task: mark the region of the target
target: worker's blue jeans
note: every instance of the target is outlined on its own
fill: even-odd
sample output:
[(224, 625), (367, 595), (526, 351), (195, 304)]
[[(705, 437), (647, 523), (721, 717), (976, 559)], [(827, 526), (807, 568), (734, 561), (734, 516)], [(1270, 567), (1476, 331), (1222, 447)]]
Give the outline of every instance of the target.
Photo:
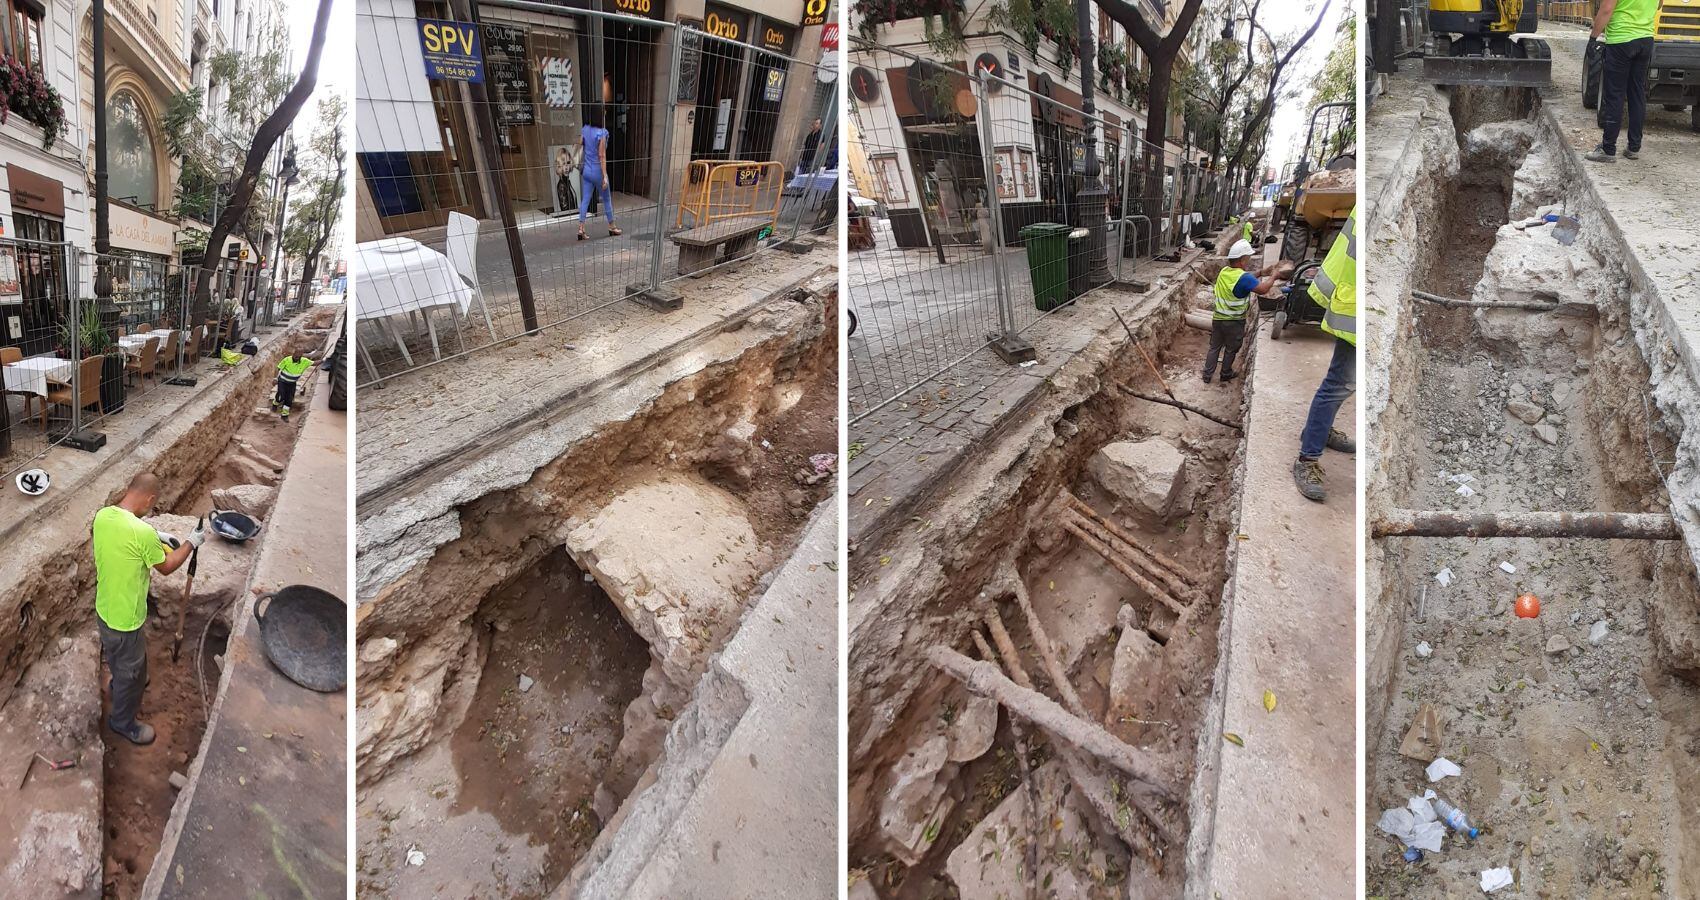
[(143, 692), (147, 682), (147, 658), (146, 643), (142, 628), (128, 633), (109, 628), (104, 622), (98, 622), (102, 651), (111, 674), (110, 689), (110, 710), (106, 720), (110, 728), (126, 736), (133, 734), (137, 726), (136, 720)]
[(593, 192), (599, 192), (603, 212), (608, 223), (614, 223), (614, 211), (611, 199), (611, 188), (604, 182), (602, 172), (586, 169), (583, 173), (582, 189), (579, 200), (579, 221), (582, 226), (587, 214)]
[(1336, 337), (1333, 355), (1327, 372), (1313, 398), (1301, 437), (1300, 458), (1315, 459), (1321, 457), (1338, 411), (1342, 404), (1355, 393), (1356, 347), (1351, 343)]

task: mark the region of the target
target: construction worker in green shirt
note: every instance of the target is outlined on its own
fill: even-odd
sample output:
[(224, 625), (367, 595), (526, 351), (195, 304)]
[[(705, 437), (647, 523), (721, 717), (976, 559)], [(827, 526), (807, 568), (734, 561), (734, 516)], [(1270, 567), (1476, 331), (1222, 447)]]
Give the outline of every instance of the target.
[(91, 541), (97, 581), (96, 608), (102, 650), (110, 673), (110, 708), (106, 723), (113, 731), (139, 746), (154, 742), (154, 728), (136, 719), (147, 680), (147, 652), (143, 626), (146, 620), (151, 568), (167, 576), (179, 568), (205, 540), (204, 528), (199, 524), (184, 542), (163, 536), (140, 518), (151, 513), (158, 498), (159, 483), (155, 476), (145, 471), (134, 476), (117, 505), (104, 507), (94, 516)]
[[(1616, 163), (1616, 139), (1623, 124), (1625, 100), (1628, 108), (1627, 141), (1624, 157), (1630, 160), (1638, 159), (1641, 148), (1646, 110), (1648, 71), (1654, 48), (1654, 27), (1660, 0), (1602, 0), (1594, 18), (1588, 51), (1602, 54), (1602, 95), (1598, 110), (1598, 123), (1602, 131), (1602, 142), (1584, 156), (1590, 161)], [(1602, 45), (1596, 51), (1595, 41)]]
[(1314, 396), (1300, 437), (1301, 447), (1293, 468), (1295, 483), (1301, 494), (1312, 501), (1321, 502), (1326, 499), (1320, 458), (1325, 447), (1341, 452), (1355, 453), (1355, 439), (1332, 427), (1340, 406), (1355, 393), (1356, 347), (1356, 256), (1358, 233), (1355, 207), (1343, 230), (1336, 236), (1307, 294), (1325, 310), (1321, 328), (1336, 339), (1328, 371)]
[(315, 362), (309, 357), (293, 354), (282, 359), (278, 365), (278, 377), (273, 409), (281, 412), (281, 417), (287, 421), (298, 381)]

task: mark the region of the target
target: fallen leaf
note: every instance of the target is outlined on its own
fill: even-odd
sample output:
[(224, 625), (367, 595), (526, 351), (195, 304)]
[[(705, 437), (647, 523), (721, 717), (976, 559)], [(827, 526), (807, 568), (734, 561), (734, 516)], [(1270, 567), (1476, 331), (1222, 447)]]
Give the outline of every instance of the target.
[(1238, 734), (1231, 732), (1224, 732), (1224, 738), (1228, 741), (1240, 747), (1244, 747), (1245, 745), (1243, 738)]
[(1277, 699), (1275, 694), (1271, 691), (1265, 690), (1263, 694), (1263, 704), (1266, 711), (1271, 713), (1275, 711), (1277, 704)]

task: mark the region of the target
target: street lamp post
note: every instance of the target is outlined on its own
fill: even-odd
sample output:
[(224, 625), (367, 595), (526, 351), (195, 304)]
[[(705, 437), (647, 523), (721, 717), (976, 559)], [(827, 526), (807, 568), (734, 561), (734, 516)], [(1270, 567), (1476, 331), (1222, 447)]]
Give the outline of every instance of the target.
[(103, 306), (111, 294), (110, 272), (107, 263), (110, 246), (110, 232), (108, 199), (109, 179), (107, 162), (106, 81), (105, 29), (106, 21), (104, 0), (92, 0), (94, 156), (95, 247), (96, 255), (95, 293)]
[(282, 184), (282, 198), (279, 206), (276, 231), (276, 239), (273, 250), (271, 279), (272, 283), (268, 292), (267, 306), (268, 324), (272, 323), (273, 311), (277, 296), (277, 287), (278, 275), (285, 257), (284, 246), (284, 227), (290, 186), (299, 181), (299, 171), (296, 165), (294, 148), (290, 147), (283, 158), (278, 177)]
[(1076, 15), (1080, 46), (1082, 112), (1084, 113), (1085, 169), (1082, 188), (1076, 196), (1076, 205), (1082, 226), (1089, 230), (1086, 273), (1089, 286), (1111, 281), (1106, 258), (1106, 207), (1108, 195), (1101, 178), (1096, 146), (1098, 133), (1095, 110), (1093, 69), (1096, 55), (1095, 37), (1091, 27), (1091, 0), (1076, 0)]

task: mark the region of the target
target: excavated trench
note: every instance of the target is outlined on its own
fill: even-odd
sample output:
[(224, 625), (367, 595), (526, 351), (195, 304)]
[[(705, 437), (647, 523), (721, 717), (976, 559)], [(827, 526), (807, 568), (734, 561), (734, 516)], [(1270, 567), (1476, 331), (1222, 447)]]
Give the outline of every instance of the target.
[[(1046, 897), (1178, 896), (1184, 884), (1189, 796), (1216, 664), (1220, 598), (1228, 571), (1227, 547), (1237, 508), (1241, 432), (1129, 394), (1162, 395), (1163, 388), (1137, 353), (1125, 347), (1089, 376), (1091, 391), (1059, 413), (1017, 457), (1018, 483), (995, 489), (996, 500), (973, 496), (987, 486), (939, 488), (947, 506), (921, 515), (918, 554), (940, 553), (944, 569), (903, 580), (877, 617), (908, 635), (891, 666), (851, 665), (866, 681), (852, 690), (884, 693), (915, 667), (923, 672), (887, 728), (851, 761), (851, 880), (886, 898), (1026, 896), (1028, 872)], [(1140, 781), (1072, 749), (927, 663), (936, 646), (988, 663), (1132, 747), (1171, 799), (1156, 799)], [(1176, 311), (1154, 317), (1141, 339), (1147, 348), (1163, 347), (1156, 360), (1180, 400), (1233, 422), (1241, 418), (1245, 382), (1205, 385), (1196, 378), (1208, 335), (1183, 326)], [(891, 565), (881, 551), (860, 551), (851, 593), (871, 568)]]
[[(1699, 604), (1694, 563), (1679, 540), (1405, 536), (1377, 538), (1371, 564), (1382, 562), (1380, 607), (1391, 610), (1386, 635), (1371, 635), (1371, 647), (1389, 647), (1386, 667), (1371, 666), (1365, 690), (1370, 716), (1367, 820), (1368, 889), (1371, 894), (1422, 899), (1477, 892), (1484, 870), (1509, 866), (1523, 896), (1676, 898), (1700, 892), (1700, 694), (1690, 662), (1671, 651)], [(1461, 166), (1441, 204), (1440, 233), (1451, 236), (1413, 267), (1415, 289), (1471, 302), (1532, 304), (1532, 308), (1450, 305), (1408, 299), (1414, 344), (1403, 357), (1406, 402), (1382, 422), (1407, 450), (1389, 478), (1392, 505), (1406, 509), (1505, 515), (1547, 511), (1663, 513), (1671, 506), (1664, 485), (1677, 439), (1649, 396), (1651, 376), (1634, 307), (1643, 295), (1621, 261), (1628, 255), (1566, 169), (1575, 156), (1542, 121), (1532, 96), (1515, 92), (1461, 91), (1451, 98)], [(1401, 809), (1428, 789), (1462, 809), (1482, 833), (1475, 841), (1453, 832), (1415, 864), (1402, 859), (1403, 845), (1376, 825), (1384, 810)], [(1567, 246), (1556, 224), (1529, 221), (1548, 212), (1578, 216), (1581, 234)], [(1438, 756), (1460, 765), (1463, 774), (1430, 782), (1424, 768)], [(1513, 605), (1525, 593), (1539, 597), (1539, 616), (1521, 618)]]
[(459, 535), (366, 602), (360, 627), (358, 878), (362, 897), (470, 896), (543, 897), (555, 891), (623, 821), (624, 804), (661, 764), (668, 728), (684, 713), (711, 658), (737, 632), (742, 616), (795, 546), (814, 507), (830, 497), (835, 479), (828, 455), (836, 444), (836, 352), (827, 311), (726, 361), (671, 383), (657, 400), (575, 442), (518, 488), (491, 492), (459, 508)]
[[(284, 422), (269, 408), (269, 396), (255, 405), (201, 476), (165, 511), (144, 519), (159, 530), (182, 537), (214, 509), (242, 511), (262, 523), (260, 535), (243, 544), (229, 543), (211, 533), (200, 551), (179, 660), (172, 657), (176, 621), (184, 601), (187, 566), (168, 577), (155, 576), (149, 598), (147, 687), (139, 717), (155, 728), (156, 741), (147, 747), (134, 746), (103, 727), (104, 771), (105, 897), (139, 897), (179, 792), (169, 783), (173, 772), (187, 776), (200, 749), (222, 674), (222, 662), (234, 612), (265, 539), (270, 510), (317, 384), (309, 378), (296, 396), (291, 420)], [(316, 328), (291, 339), (291, 352), (321, 352), (327, 332)], [(103, 713), (109, 706), (107, 670), (101, 669)], [(251, 397), (237, 397), (231, 403), (253, 404)], [(252, 377), (270, 380), (268, 371)]]

